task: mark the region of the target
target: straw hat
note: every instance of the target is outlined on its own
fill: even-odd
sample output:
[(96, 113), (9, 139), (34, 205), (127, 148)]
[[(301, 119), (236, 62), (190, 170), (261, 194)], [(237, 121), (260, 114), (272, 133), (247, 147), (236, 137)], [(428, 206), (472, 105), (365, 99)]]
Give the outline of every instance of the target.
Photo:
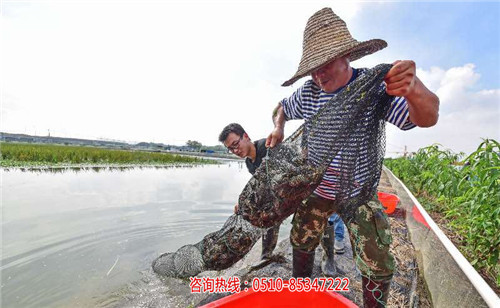
[(293, 77), (281, 85), (288, 86), (292, 84), (297, 80), (309, 74), (323, 65), (331, 61), (344, 56), (349, 55), (350, 61), (354, 61), (366, 55), (371, 54), (386, 47), (387, 43), (383, 40), (377, 39), (361, 42), (353, 39), (344, 21), (333, 12), (331, 8), (323, 8), (310, 17), (305, 28), (303, 42), (303, 54), (297, 71)]

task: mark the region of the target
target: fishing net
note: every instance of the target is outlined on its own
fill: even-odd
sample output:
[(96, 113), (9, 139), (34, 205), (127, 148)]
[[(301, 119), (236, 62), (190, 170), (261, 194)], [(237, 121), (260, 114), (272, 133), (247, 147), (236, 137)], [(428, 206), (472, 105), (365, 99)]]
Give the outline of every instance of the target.
[(232, 214), (228, 219), (220, 230), (206, 235), (199, 243), (192, 245), (186, 245), (178, 249), (176, 252), (163, 254), (154, 261), (152, 267), (155, 272), (164, 276), (183, 278), (194, 276), (199, 273), (206, 270), (220, 270), (228, 268), (246, 255), (250, 250), (262, 234), (261, 229), (252, 225), (243, 219), (241, 215)]
[(285, 218), (294, 213), (301, 202), (312, 193), (319, 183), (327, 166), (316, 166), (308, 163), (307, 154), (303, 137), (304, 127), (302, 126), (282, 143), (273, 148), (268, 150), (267, 156), (243, 190), (239, 198), (239, 214), (255, 226), (265, 228), (280, 224)]
[(177, 252), (164, 254), (152, 263), (156, 273), (172, 277), (187, 277), (195, 275), (204, 270), (218, 270), (226, 268), (237, 262), (251, 249), (262, 233), (261, 229), (280, 224), (284, 219), (296, 211), (301, 202), (317, 188), (326, 172), (335, 176), (335, 199), (339, 213), (346, 224), (352, 219), (357, 208), (373, 198), (379, 181), (385, 149), (385, 119), (392, 97), (386, 94), (382, 82), (391, 65), (381, 64), (360, 75), (343, 90), (335, 96), (282, 143), (269, 150), (265, 159), (240, 194), (238, 215), (232, 215), (219, 231), (209, 234), (199, 244), (182, 246)]
[(257, 227), (267, 227), (278, 224), (295, 211), (301, 202), (314, 191), (321, 181), (326, 170), (333, 175), (336, 194), (335, 198), (340, 215), (346, 223), (352, 219), (357, 208), (372, 199), (375, 194), (380, 177), (385, 149), (385, 118), (393, 97), (386, 94), (382, 82), (391, 65), (381, 64), (365, 72), (321, 108), (313, 117), (308, 120), (293, 134), (282, 143), (268, 152), (269, 158), (263, 161), (262, 165), (245, 187), (239, 198), (239, 209), (243, 217)]

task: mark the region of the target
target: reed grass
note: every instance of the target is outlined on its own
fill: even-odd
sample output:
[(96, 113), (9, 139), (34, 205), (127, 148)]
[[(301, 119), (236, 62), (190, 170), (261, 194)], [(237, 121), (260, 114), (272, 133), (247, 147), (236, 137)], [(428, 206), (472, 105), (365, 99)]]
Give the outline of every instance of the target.
[(88, 146), (73, 146), (45, 144), (17, 143), (3, 142), (0, 145), (0, 166), (5, 167), (49, 165), (49, 166), (66, 165), (119, 165), (128, 164), (147, 165), (186, 164), (212, 164), (217, 162), (211, 160), (174, 154), (127, 150), (97, 148)]

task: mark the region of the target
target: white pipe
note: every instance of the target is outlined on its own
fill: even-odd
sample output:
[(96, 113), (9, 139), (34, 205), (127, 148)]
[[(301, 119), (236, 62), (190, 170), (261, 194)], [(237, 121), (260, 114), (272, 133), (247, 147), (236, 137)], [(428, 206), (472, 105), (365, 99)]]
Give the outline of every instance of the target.
[(430, 228), (436, 235), (454, 260), (486, 303), (491, 308), (496, 308), (500, 307), (500, 299), (496, 294), (467, 260), (448, 238), (441, 230), (418, 201), (403, 183), (387, 168), (385, 168), (401, 185), (412, 200), (428, 224)]

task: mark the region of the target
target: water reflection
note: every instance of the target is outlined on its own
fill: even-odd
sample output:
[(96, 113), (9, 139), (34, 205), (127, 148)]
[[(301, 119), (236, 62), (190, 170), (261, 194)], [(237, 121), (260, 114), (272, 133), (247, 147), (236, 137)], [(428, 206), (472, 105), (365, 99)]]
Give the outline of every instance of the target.
[[(76, 173), (81, 172), (93, 171), (97, 173), (101, 172), (114, 171), (126, 171), (134, 169), (139, 169), (139, 170), (151, 168), (156, 169), (168, 169), (191, 168), (199, 168), (205, 166), (205, 164), (172, 164), (168, 165), (120, 165), (98, 166), (41, 166), (19, 167), (3, 167), (2, 170), (6, 172), (14, 171), (18, 170), (24, 172), (41, 173), (39, 172), (59, 173), (72, 172)], [(233, 163), (242, 164), (236, 161)]]
[(149, 269), (151, 261), (163, 252), (174, 251), (186, 243), (196, 243), (209, 233), (218, 230), (231, 214), (238, 196), (250, 176), (241, 162), (231, 162), (223, 165), (138, 167), (73, 168), (13, 169), (3, 172), (2, 194), (3, 212), (1, 227), (3, 235), (1, 273), (2, 307), (93, 306), (101, 294), (109, 293), (141, 278), (140, 272)]

